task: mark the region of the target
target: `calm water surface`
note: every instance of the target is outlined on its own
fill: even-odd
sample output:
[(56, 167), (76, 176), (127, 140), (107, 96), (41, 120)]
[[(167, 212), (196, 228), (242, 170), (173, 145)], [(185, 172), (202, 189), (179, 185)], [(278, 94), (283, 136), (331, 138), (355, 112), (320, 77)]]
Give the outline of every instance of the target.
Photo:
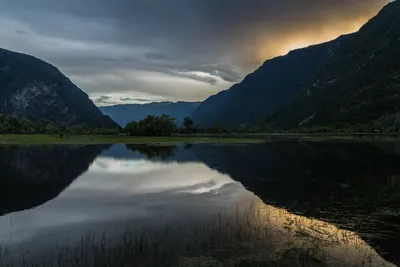
[[(7, 244), (15, 254), (26, 250), (33, 255), (42, 253), (57, 244), (72, 246), (78, 244), (83, 236), (90, 232), (105, 233), (117, 236), (129, 227), (138, 228), (164, 222), (195, 221), (219, 214), (222, 210), (252, 207), (260, 212), (276, 231), (275, 240), (282, 238), (279, 233), (286, 231), (297, 233), (290, 237), (295, 240), (301, 239), (300, 230), (320, 240), (332, 258), (344, 258), (354, 265), (365, 263), (365, 253), (369, 255), (369, 266), (394, 266), (400, 263), (400, 153), (400, 145), (395, 143), (362, 143), (278, 142), (266, 144), (232, 145), (183, 145), (167, 147), (157, 147), (132, 145), (90, 146), (0, 147), (0, 243)], [(334, 233), (337, 238), (336, 242), (328, 242), (328, 237)]]

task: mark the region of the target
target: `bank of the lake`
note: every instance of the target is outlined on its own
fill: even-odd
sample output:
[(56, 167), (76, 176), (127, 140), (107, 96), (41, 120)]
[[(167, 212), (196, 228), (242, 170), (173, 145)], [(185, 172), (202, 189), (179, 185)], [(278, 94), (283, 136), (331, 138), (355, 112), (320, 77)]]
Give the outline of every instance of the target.
[(255, 143), (263, 143), (269, 141), (291, 141), (295, 140), (306, 141), (362, 141), (400, 141), (400, 134), (395, 133), (391, 134), (385, 133), (208, 133), (200, 134), (179, 134), (169, 137), (139, 136), (128, 136), (123, 134), (117, 135), (69, 135), (62, 138), (58, 135), (52, 134), (0, 134), (0, 145), (58, 144), (138, 144), (161, 145), (172, 145), (182, 143), (194, 144), (195, 143), (240, 143), (244, 144)]
[(138, 136), (116, 135), (72, 135), (61, 138), (57, 135), (45, 134), (35, 135), (37, 134), (10, 134), (8, 135), (0, 135), (0, 145), (13, 145), (36, 144), (140, 144), (163, 145), (170, 145), (182, 143), (257, 143), (261, 143), (266, 141), (260, 138), (255, 138), (220, 136), (184, 136), (162, 137), (146, 137)]
[[(259, 140), (260, 139), (266, 141), (291, 141), (295, 140), (306, 141), (352, 141), (350, 142), (359, 141), (400, 141), (400, 133), (345, 133), (339, 132), (317, 133), (289, 132), (272, 132), (270, 133), (202, 133), (191, 135), (195, 137), (222, 138), (255, 139)], [(175, 136), (189, 136), (186, 134), (178, 134)]]

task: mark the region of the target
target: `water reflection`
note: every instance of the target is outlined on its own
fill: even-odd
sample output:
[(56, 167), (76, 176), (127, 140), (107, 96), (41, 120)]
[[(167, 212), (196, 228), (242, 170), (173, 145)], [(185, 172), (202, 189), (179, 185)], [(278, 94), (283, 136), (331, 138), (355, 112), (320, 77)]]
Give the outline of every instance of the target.
[(311, 219), (306, 217), (293, 214), (284, 209), (280, 209), (269, 205), (265, 205), (260, 199), (256, 207), (262, 220), (272, 229), (270, 237), (280, 247), (287, 248), (289, 247), (305, 249), (320, 249), (326, 259), (328, 265), (337, 266), (396, 266), (385, 260), (368, 244), (355, 233), (350, 231), (340, 229), (336, 226), (332, 224), (315, 219)]
[[(259, 217), (257, 225), (264, 224), (270, 229), (269, 240), (278, 247), (287, 247), (289, 243), (296, 247), (304, 247), (308, 244), (319, 244), (332, 261), (338, 262), (338, 258), (344, 259), (352, 265), (375, 266), (384, 264), (391, 266), (388, 260), (398, 264), (397, 247), (399, 225), (398, 208), (400, 159), (394, 146), (369, 144), (273, 143), (265, 145), (203, 145), (160, 147), (115, 145), (101, 153), (103, 146), (64, 147), (0, 149), (2, 180), (11, 198), (20, 199), (29, 192), (31, 196), (16, 206), (10, 201), (2, 201), (9, 212), (38, 206), (31, 209), (0, 216), (0, 242), (6, 242), (16, 249), (28, 248), (34, 252), (58, 243), (74, 246), (87, 231), (108, 232), (117, 235), (125, 230), (127, 224), (133, 227), (142, 227), (158, 221), (178, 222), (184, 220), (200, 220), (219, 213), (222, 209), (252, 208)], [(19, 176), (18, 184), (27, 183), (25, 191), (20, 190), (12, 178), (16, 172)], [(311, 219), (304, 216), (312, 216), (319, 219)], [(45, 163), (39, 161), (39, 154)]]
[(372, 245), (377, 248), (380, 253), (393, 262), (400, 264), (400, 258), (398, 254), (398, 243), (400, 236), (400, 163), (399, 145), (392, 143), (332, 143), (310, 142), (288, 142), (284, 143), (271, 143), (264, 145), (245, 145), (231, 146), (219, 145), (206, 147), (202, 146), (195, 146), (190, 149), (200, 160), (210, 167), (228, 175), (238, 181), (261, 198), (266, 203), (285, 208), (296, 213), (315, 217), (335, 224), (345, 229), (355, 231)]
[(16, 147), (9, 146), (5, 147), (0, 147), (0, 215), (6, 213), (30, 208), (41, 204), (55, 197), (60, 193), (76, 178), (82, 173), (87, 170), (89, 166), (93, 161), (107, 146), (26, 146)]
[(175, 155), (177, 151), (177, 147), (175, 146), (150, 146), (136, 145), (130, 144), (132, 145), (126, 145), (127, 148), (133, 151), (146, 156), (148, 160), (149, 159), (160, 159), (165, 160), (169, 159)]
[[(267, 144), (229, 145), (218, 144), (212, 145), (193, 145), (189, 147), (180, 147), (174, 148), (174, 154), (170, 156), (170, 160), (181, 162), (196, 161), (202, 162), (211, 168), (228, 175), (235, 180), (240, 182), (248, 189), (256, 194), (266, 203), (285, 208), (295, 213), (315, 217), (334, 224), (344, 229), (355, 231), (370, 244), (377, 248), (379, 252), (391, 261), (400, 264), (400, 258), (397, 253), (400, 236), (400, 145), (396, 143), (357, 143), (341, 142), (337, 143), (309, 142), (276, 142)], [(132, 152), (125, 155), (134, 155), (138, 150), (131, 147)], [(150, 152), (153, 147), (145, 147)]]
[(143, 160), (124, 160), (100, 156), (94, 162), (89, 169), (69, 186), (57, 197), (38, 207), (0, 217), (0, 240), (4, 240), (13, 245), (22, 245), (30, 247), (33, 243), (35, 248), (49, 246), (57, 242), (72, 244), (77, 241), (88, 232), (94, 230), (98, 232), (117, 230), (124, 230), (124, 226), (128, 223), (137, 226), (150, 224), (159, 219), (178, 220), (188, 218), (197, 218), (217, 213), (223, 208), (246, 200), (251, 201), (254, 195), (244, 190), (242, 186), (227, 176), (212, 170), (203, 164), (195, 163), (180, 164), (176, 163), (160, 163)]

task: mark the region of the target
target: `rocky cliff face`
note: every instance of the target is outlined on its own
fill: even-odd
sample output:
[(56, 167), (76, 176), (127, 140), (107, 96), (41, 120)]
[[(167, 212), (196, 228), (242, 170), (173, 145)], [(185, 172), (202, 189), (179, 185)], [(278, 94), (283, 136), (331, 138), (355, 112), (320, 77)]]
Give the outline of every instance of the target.
[(55, 67), (41, 60), (31, 56), (0, 49), (0, 113), (10, 116), (35, 120), (43, 120), (50, 121), (57, 124), (86, 124), (92, 126), (117, 127), (116, 123), (111, 120), (108, 116), (104, 116), (101, 112), (88, 97), (85, 93), (74, 84)]

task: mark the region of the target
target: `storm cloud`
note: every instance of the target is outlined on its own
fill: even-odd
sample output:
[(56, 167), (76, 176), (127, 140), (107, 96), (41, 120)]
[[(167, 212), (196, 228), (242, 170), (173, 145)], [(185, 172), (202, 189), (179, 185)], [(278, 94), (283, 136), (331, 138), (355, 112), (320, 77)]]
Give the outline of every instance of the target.
[(116, 99), (148, 99), (153, 101), (170, 100), (183, 100), (194, 101), (201, 100), (239, 81), (249, 72), (253, 70), (265, 60), (278, 55), (284, 54), (293, 49), (330, 40), (342, 34), (355, 31), (390, 0), (284, 0), (280, 1), (270, 0), (88, 0), (12, 0), (0, 0), (0, 47), (34, 55), (56, 65), (93, 99), (99, 104)]

